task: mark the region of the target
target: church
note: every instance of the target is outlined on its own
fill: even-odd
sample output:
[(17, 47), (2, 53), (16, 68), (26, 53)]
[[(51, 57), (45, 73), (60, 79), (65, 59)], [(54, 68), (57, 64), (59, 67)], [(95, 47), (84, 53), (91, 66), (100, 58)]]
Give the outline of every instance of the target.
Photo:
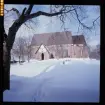
[(32, 58), (39, 60), (45, 60), (55, 58), (55, 59), (64, 58), (87, 58), (89, 57), (88, 50), (85, 38), (83, 35), (71, 35), (73, 34), (69, 31), (64, 31), (66, 32), (56, 32), (50, 33), (36, 34), (33, 36), (31, 44), (32, 52), (31, 51)]

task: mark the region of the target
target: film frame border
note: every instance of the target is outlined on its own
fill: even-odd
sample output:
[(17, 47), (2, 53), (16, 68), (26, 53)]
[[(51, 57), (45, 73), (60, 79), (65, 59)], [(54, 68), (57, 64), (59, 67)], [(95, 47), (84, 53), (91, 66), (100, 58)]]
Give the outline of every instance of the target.
[(4, 16), (4, 0), (0, 0), (0, 16)]

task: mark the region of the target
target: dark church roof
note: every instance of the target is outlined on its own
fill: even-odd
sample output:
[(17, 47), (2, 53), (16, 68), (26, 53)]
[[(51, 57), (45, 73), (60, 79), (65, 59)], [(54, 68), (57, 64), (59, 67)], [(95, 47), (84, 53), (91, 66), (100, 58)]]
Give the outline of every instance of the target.
[(74, 44), (82, 44), (86, 45), (86, 43), (85, 39), (83, 35), (77, 35), (79, 36), (75, 35), (77, 36), (72, 36), (73, 45)]
[(65, 31), (67, 32), (61, 32), (47, 33), (39, 34), (35, 34), (32, 39), (32, 43), (30, 44), (34, 45), (39, 46), (42, 44), (49, 46), (50, 45), (54, 45), (69, 44), (86, 44), (86, 43), (85, 39), (83, 35), (76, 36), (72, 36), (72, 35), (70, 31)]

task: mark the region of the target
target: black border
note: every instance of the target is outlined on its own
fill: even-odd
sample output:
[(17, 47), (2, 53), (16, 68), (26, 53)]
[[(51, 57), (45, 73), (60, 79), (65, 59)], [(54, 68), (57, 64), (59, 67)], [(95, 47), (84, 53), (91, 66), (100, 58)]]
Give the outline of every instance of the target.
[(101, 41), (100, 46), (101, 44), (100, 49), (101, 54), (100, 52), (101, 56), (100, 60), (101, 58), (100, 63), (100, 103), (103, 103), (105, 101), (104, 96), (105, 98), (105, 93), (104, 95), (105, 91), (104, 93), (105, 89), (104, 91), (105, 87), (105, 86), (103, 82), (105, 79), (104, 80), (105, 73), (104, 69), (105, 71), (104, 67), (105, 67), (104, 61), (105, 63), (104, 59), (105, 61), (104, 57), (105, 59), (104, 55), (105, 57), (104, 53), (105, 55), (105, 49), (104, 51), (105, 47), (105, 34), (104, 36), (105, 32), (105, 19), (104, 21), (105, 17), (105, 11), (104, 4), (102, 4), (101, 6), (101, 10), (100, 14), (101, 12), (100, 17), (101, 15), (100, 24), (101, 22), (100, 28), (101, 32), (100, 30), (100, 38), (101, 36), (100, 40), (101, 39), (100, 43)]
[(86, 4), (87, 5), (99, 5), (103, 3), (105, 1), (103, 0), (54, 0), (56, 1), (52, 0), (45, 0), (47, 1), (43, 0), (34, 0), (36, 1), (32, 0), (4, 0), (4, 4), (73, 4), (71, 5), (77, 4), (78, 6), (78, 4), (82, 5)]
[(3, 46), (2, 48), (3, 43), (3, 39), (2, 34), (3, 36), (3, 30), (2, 32), (4, 25), (3, 26), (4, 22), (4, 17), (2, 16), (0, 16), (0, 93), (1, 91), (0, 98), (0, 103), (3, 99), (2, 95), (3, 97), (2, 86), (2, 76), (3, 72), (2, 74), (3, 67), (2, 64), (3, 58), (3, 54), (2, 56), (3, 52)]
[[(99, 23), (101, 23), (100, 27), (101, 31), (100, 30), (101, 34), (100, 32), (101, 36), (100, 34), (101, 39), (100, 37), (101, 40), (100, 43), (101, 41), (100, 45), (101, 45), (100, 49), (101, 51), (100, 66), (100, 81), (101, 79), (100, 84), (100, 102), (98, 103), (103, 103), (105, 99), (104, 96), (105, 98), (105, 91), (104, 93), (105, 85), (104, 87), (105, 82), (104, 79), (105, 81), (104, 76), (104, 64), (105, 66), (104, 61), (105, 57), (104, 56), (105, 52), (104, 48), (105, 50), (105, 42), (104, 38), (105, 40), (105, 34), (104, 36), (105, 30), (105, 25), (104, 27), (105, 21), (104, 22), (105, 16), (104, 17), (105, 12), (104, 7), (103, 3), (104, 5), (104, 0), (70, 0), (66, 1), (68, 0), (65, 0), (61, 1), (63, 0), (58, 1), (56, 0), (56, 2), (50, 0), (45, 2), (45, 0), (36, 0), (38, 1), (34, 0), (36, 1), (32, 0), (4, 0), (4, 4), (27, 4), (25, 5), (30, 4), (37, 4), (35, 5), (40, 4), (66, 4), (81, 5), (100, 5), (101, 9), (101, 20), (100, 18), (101, 22)], [(0, 58), (3, 58), (2, 57), (2, 45), (1, 41), (2, 43), (1, 39), (3, 39), (3, 37), (1, 36), (3, 33), (3, 32), (0, 34), (0, 56), (1, 54)], [(4, 28), (2, 28), (3, 26), (3, 21), (4, 23), (3, 18), (4, 17), (0, 17), (0, 21), (1, 25), (0, 26), (2, 30)], [(21, 102), (26, 104), (27, 103), (29, 104), (30, 103), (34, 104), (31, 102), (23, 102)], [(0, 70), (1, 73), (0, 74), (1, 75), (0, 78), (2, 75), (2, 71)], [(7, 103), (8, 102), (3, 102), (3, 103)], [(66, 104), (68, 103), (64, 103), (62, 104)], [(9, 102), (11, 105), (12, 103)], [(0, 59), (0, 60), (1, 61), (3, 60)], [(0, 64), (1, 67), (1, 62)], [(70, 103), (72, 104), (71, 101)], [(45, 104), (47, 104), (46, 102)], [(51, 104), (50, 102), (49, 104)], [(58, 102), (57, 104), (59, 104)], [(20, 105), (20, 102), (19, 103)]]

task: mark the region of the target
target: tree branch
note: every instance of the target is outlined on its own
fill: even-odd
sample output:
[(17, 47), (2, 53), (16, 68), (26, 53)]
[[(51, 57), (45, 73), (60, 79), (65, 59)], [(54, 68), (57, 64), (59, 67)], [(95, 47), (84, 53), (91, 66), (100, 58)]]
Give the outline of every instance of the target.
[(26, 9), (27, 8), (24, 8), (21, 16), (24, 16)]
[(65, 12), (62, 13), (67, 13), (71, 11), (74, 11), (76, 9), (71, 9)]
[(35, 32), (34, 28), (31, 26), (31, 22), (30, 24), (29, 22), (30, 28), (31, 29)]
[(31, 14), (27, 16), (26, 15), (26, 20), (27, 20), (37, 17), (41, 15), (50, 17), (55, 16), (62, 14), (62, 11), (54, 13), (48, 13), (40, 11), (37, 12), (32, 14)]
[(79, 18), (79, 16), (76, 9), (72, 6), (74, 9), (77, 19), (80, 25), (81, 24), (83, 27), (84, 28), (91, 30), (94, 26), (95, 22), (97, 21), (100, 16), (95, 19), (92, 23), (93, 23), (93, 25), (89, 27), (87, 26), (83, 23), (81, 21)]
[(76, 9), (73, 7), (78, 21), (83, 27), (84, 28), (91, 30), (93, 28), (91, 27), (86, 26), (84, 23), (83, 24), (79, 18), (79, 16)]
[(99, 18), (101, 17), (99, 15), (93, 22), (93, 27), (95, 23), (98, 19)]
[(34, 5), (32, 4), (31, 4), (26, 12), (26, 15), (29, 15), (31, 12)]
[[(41, 15), (50, 17), (59, 15), (65, 13), (70, 13), (68, 12), (72, 11), (76, 9), (71, 9), (65, 12), (62, 12), (65, 10), (62, 9), (58, 12), (54, 13), (50, 13), (39, 11), (35, 13), (31, 14), (27, 16), (26, 15), (26, 19), (25, 17), (26, 21), (33, 18), (37, 17)], [(30, 8), (32, 8), (31, 6)]]
[(12, 10), (3, 9), (7, 11), (7, 13), (13, 10), (14, 11), (15, 11), (19, 18), (20, 14), (20, 12), (15, 8), (10, 9)]
[(30, 29), (30, 28), (25, 22), (24, 24), (25, 26)]

